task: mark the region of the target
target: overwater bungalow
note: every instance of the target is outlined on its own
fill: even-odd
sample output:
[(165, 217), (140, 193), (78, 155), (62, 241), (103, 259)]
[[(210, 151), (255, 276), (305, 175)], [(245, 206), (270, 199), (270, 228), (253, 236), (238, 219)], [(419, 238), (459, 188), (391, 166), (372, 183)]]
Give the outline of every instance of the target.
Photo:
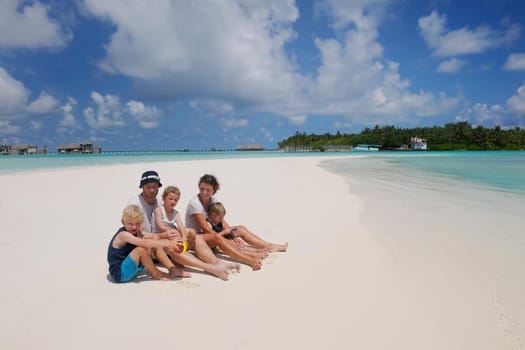
[(101, 148), (99, 147), (94, 147), (92, 142), (88, 141), (87, 141), (77, 144), (73, 144), (61, 145), (57, 148), (57, 152), (60, 154), (88, 154), (101, 153)]

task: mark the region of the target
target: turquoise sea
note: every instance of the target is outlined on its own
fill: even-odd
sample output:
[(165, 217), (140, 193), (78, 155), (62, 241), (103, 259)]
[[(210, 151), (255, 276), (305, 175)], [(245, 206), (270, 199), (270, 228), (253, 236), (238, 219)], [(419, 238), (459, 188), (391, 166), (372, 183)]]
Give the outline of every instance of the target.
[(216, 151), (210, 151), (208, 152), (148, 152), (110, 153), (79, 155), (64, 155), (56, 154), (21, 156), (0, 156), (0, 174), (29, 171), (40, 170), (63, 168), (67, 167), (100, 166), (121, 164), (144, 163), (199, 160), (218, 159), (231, 159), (277, 157), (306, 156), (332, 156), (335, 154), (323, 153), (289, 153), (273, 151), (252, 151), (238, 152)]
[(487, 186), (496, 190), (525, 194), (525, 151), (485, 151), (481, 152), (463, 151), (450, 152), (379, 152), (367, 157), (351, 162), (342, 160), (333, 162), (328, 168), (342, 174), (347, 174), (362, 179), (374, 178), (388, 182), (392, 181), (407, 182), (446, 180), (452, 180), (469, 185)]
[(359, 153), (288, 153), (272, 151), (256, 152), (155, 152), (133, 153), (106, 153), (95, 155), (64, 155), (52, 154), (37, 156), (6, 156), (0, 157), (0, 174), (68, 167), (97, 166), (136, 163), (214, 159), (281, 157), (343, 156), (355, 159), (351, 162), (343, 160), (337, 161), (330, 165), (330, 169), (342, 174), (352, 174), (360, 178), (375, 176), (386, 180), (390, 177), (401, 176), (413, 180), (417, 178), (430, 180), (438, 178), (447, 178), (471, 184), (480, 184), (511, 192), (525, 193), (525, 152), (521, 151), (497, 152), (471, 152), (467, 151), (457, 152), (380, 152), (367, 154)]

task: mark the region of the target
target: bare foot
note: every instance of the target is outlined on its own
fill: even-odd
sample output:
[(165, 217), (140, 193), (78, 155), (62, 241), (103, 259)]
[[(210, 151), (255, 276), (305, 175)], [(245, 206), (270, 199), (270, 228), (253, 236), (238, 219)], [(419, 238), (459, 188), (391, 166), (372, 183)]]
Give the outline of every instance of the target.
[(270, 248), (254, 248), (253, 251), (262, 259), (266, 258), (267, 257), (269, 252), (270, 252)]
[(174, 266), (169, 268), (169, 272), (168, 274), (170, 279), (172, 279), (176, 277), (180, 277), (185, 278), (191, 277), (191, 274), (188, 272), (176, 266)]
[(261, 261), (260, 259), (256, 259), (254, 263), (250, 265), (254, 271), (261, 269), (262, 265)]
[(288, 247), (288, 243), (284, 243), (286, 244), (272, 244), (272, 247), (270, 248), (270, 252), (286, 252)]
[(268, 257), (269, 253), (270, 252), (266, 249), (261, 249), (258, 253), (260, 258), (263, 259), (267, 257)]
[(153, 279), (158, 280), (167, 281), (171, 280), (168, 274), (159, 270), (154, 272), (153, 272), (150, 274)]
[(228, 267), (223, 265), (218, 264), (216, 265), (212, 265), (212, 267), (206, 272), (208, 272), (225, 281), (229, 280), (228, 279), (229, 273)]
[(239, 263), (228, 263), (220, 262), (231, 272), (240, 272), (241, 266)]
[(243, 253), (251, 257), (258, 259), (262, 259), (266, 258), (269, 254), (268, 253), (265, 249), (261, 250), (253, 250), (249, 251), (243, 250)]

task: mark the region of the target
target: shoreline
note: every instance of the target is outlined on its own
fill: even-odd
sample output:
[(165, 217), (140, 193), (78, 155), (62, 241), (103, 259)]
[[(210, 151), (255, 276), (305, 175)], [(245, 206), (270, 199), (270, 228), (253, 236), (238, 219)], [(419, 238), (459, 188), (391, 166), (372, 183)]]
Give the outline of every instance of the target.
[[(419, 295), (420, 286), (409, 278), (414, 267), (399, 263), (394, 237), (385, 245), (383, 233), (367, 221), (367, 198), (352, 193), (344, 177), (320, 167), (322, 161), (341, 157), (303, 157), (202, 160), (124, 164), (0, 175), (0, 214), (5, 221), (0, 260), (6, 268), (2, 320), (2, 344), (6, 348), (26, 349), (41, 348), (68, 349), (72, 348), (89, 349), (102, 345), (133, 349), (155, 346), (231, 349), (304, 348), (417, 349), (518, 349), (520, 338), (515, 338), (524, 324), (512, 323), (517, 318), (507, 312), (507, 299), (496, 300), (505, 312), (499, 320), (510, 324), (514, 337), (502, 335), (489, 312), (479, 312), (469, 326), (472, 332), (453, 331), (446, 326), (456, 315), (450, 313), (451, 300), (441, 299), (440, 290), (430, 291), (426, 300), (442, 306), (442, 314), (413, 297)], [(121, 211), (129, 199), (138, 193), (139, 176), (145, 170), (158, 170), (164, 186), (177, 185), (183, 193), (177, 208), (183, 215), (188, 200), (197, 193), (198, 178), (205, 173), (216, 174), (222, 186), (216, 197), (227, 206), (229, 223), (245, 225), (270, 242), (289, 242), (288, 252), (270, 254), (260, 271), (253, 271), (245, 265), (226, 282), (194, 270), (191, 278), (166, 282), (146, 280), (116, 285), (107, 280), (106, 247), (118, 227)], [(459, 283), (456, 300), (468, 301), (473, 288)], [(496, 301), (479, 300), (485, 311)], [(456, 271), (447, 268), (440, 272), (456, 277)], [(473, 315), (462, 314), (461, 321)]]

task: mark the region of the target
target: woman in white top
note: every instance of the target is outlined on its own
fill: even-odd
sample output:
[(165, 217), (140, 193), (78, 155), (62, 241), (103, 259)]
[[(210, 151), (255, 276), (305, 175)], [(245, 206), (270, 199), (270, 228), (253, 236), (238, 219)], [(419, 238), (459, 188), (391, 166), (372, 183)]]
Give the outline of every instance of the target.
[[(198, 235), (203, 237), (211, 249), (218, 247), (227, 255), (233, 258), (249, 265), (255, 270), (261, 269), (261, 259), (266, 256), (269, 252), (277, 251), (272, 243), (267, 242), (251, 232), (247, 230), (238, 230), (236, 233), (236, 240), (230, 240), (214, 231), (211, 226), (207, 221), (209, 206), (216, 201), (213, 195), (219, 190), (220, 186), (215, 176), (206, 174), (199, 179), (199, 194), (192, 198), (189, 202), (186, 211), (186, 222), (188, 226), (196, 231)], [(257, 249), (243, 249), (238, 243), (240, 238)], [(285, 251), (285, 248), (279, 251)]]

